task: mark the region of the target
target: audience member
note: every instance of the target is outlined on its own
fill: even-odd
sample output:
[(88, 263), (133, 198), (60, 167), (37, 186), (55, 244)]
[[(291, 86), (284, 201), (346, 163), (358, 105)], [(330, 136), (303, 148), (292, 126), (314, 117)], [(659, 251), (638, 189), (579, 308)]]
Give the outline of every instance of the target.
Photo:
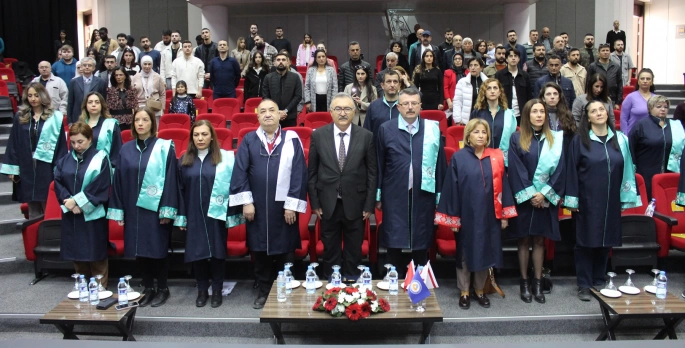
[[(638, 89), (626, 96), (621, 105), (620, 130), (626, 134), (630, 134), (632, 127), (642, 119), (649, 117), (650, 108), (648, 108), (648, 100), (655, 95), (654, 75), (651, 69), (647, 68), (643, 68), (638, 74)], [(610, 81), (608, 85), (612, 85)]]
[(139, 64), (135, 61), (135, 54), (131, 48), (126, 48), (123, 53), (120, 61), (119, 66), (123, 67), (126, 71), (129, 76), (133, 76), (137, 74), (140, 70)]
[(549, 72), (547, 68), (547, 58), (545, 49), (543, 43), (535, 43), (533, 47), (534, 58), (530, 60), (526, 63), (527, 68), (527, 72), (531, 81), (531, 85), (534, 86), (537, 81), (540, 77), (548, 74)]
[(64, 45), (59, 49), (62, 55), (60, 60), (52, 64), (52, 68), (53, 74), (61, 79), (66, 82), (71, 81), (75, 77), (76, 69), (76, 60), (73, 56), (73, 48), (69, 45)]
[(198, 58), (191, 55), (192, 49), (192, 44), (188, 39), (182, 42), (183, 57), (182, 55), (172, 62), (171, 80), (171, 84), (175, 86), (177, 81), (182, 80), (186, 82), (188, 87), (187, 94), (194, 98), (199, 94), (201, 95), (205, 73), (205, 67), (202, 61)]
[[(171, 45), (172, 39), (172, 30), (168, 29), (164, 29), (163, 31), (162, 29), (162, 40), (155, 44), (154, 49), (155, 51), (160, 52), (164, 51), (166, 49)], [(141, 39), (141, 45), (142, 43), (142, 37)], [(153, 61), (154, 63), (154, 58)]]
[[(477, 96), (477, 100), (471, 118), (479, 118), (485, 120), (488, 124), (492, 132), (486, 147), (500, 149), (504, 155), (505, 167), (507, 164), (507, 156), (511, 137), (516, 131), (517, 121), (513, 110), (508, 108), (507, 97), (499, 80), (495, 78), (489, 78), (483, 83)], [(519, 52), (513, 49), (509, 51)]]
[[(342, 91), (348, 84), (353, 83), (356, 78), (355, 76), (354, 67), (360, 65), (364, 66), (369, 68), (369, 72), (373, 69), (369, 63), (363, 60), (360, 46), (359, 42), (355, 41), (351, 41), (348, 45), (349, 60), (341, 65), (339, 70), (338, 77), (338, 91)], [(371, 74), (370, 78), (373, 78), (373, 74)]]
[(590, 76), (596, 73), (601, 73), (607, 78), (608, 86), (607, 85), (609, 95), (614, 104), (614, 108), (618, 109), (623, 100), (622, 72), (620, 66), (610, 60), (610, 52), (608, 44), (603, 44), (599, 46), (599, 59), (590, 65), (587, 69), (587, 75)]
[[(273, 116), (277, 115), (280, 122), (281, 128), (297, 126), (298, 105), (303, 98), (302, 80), (300, 73), (288, 71), (290, 57), (284, 53), (278, 53), (275, 57), (275, 67), (277, 71), (267, 74), (262, 85), (262, 98), (269, 99), (278, 106), (278, 112)], [(269, 117), (272, 117), (269, 111)]]
[(71, 41), (66, 38), (67, 37), (66, 30), (62, 29), (61, 29), (59, 33), (59, 39), (55, 40), (54, 43), (54, 48), (53, 52), (55, 52), (59, 51), (62, 46), (67, 45), (72, 45)]
[(251, 98), (262, 97), (262, 87), (264, 79), (269, 72), (270, 68), (263, 56), (261, 52), (256, 52), (252, 55), (250, 64), (245, 68), (244, 73), (245, 82), (244, 83), (244, 100)]
[(548, 59), (552, 55), (556, 55), (561, 58), (562, 64), (566, 64), (568, 57), (569, 49), (566, 49), (564, 40), (561, 36), (557, 36), (554, 39), (553, 49), (547, 51), (546, 55)]
[(204, 80), (201, 88), (210, 88), (210, 75), (209, 71), (210, 63), (215, 57), (219, 56), (219, 53), (217, 44), (211, 40), (211, 33), (209, 29), (203, 28), (201, 32), (203, 43), (194, 51), (194, 56), (201, 60), (206, 70), (204, 76)]
[(545, 46), (546, 52), (554, 48), (553, 44), (552, 39), (549, 35), (551, 30), (547, 27), (543, 27), (541, 35), (539, 41)]
[(101, 27), (98, 31), (100, 39), (95, 43), (93, 47), (99, 52), (100, 57), (105, 57), (103, 56), (109, 55), (117, 49), (118, 45), (118, 41), (108, 37), (108, 29), (105, 27)]
[(621, 69), (622, 77), (622, 86), (626, 86), (630, 85), (630, 80), (632, 69), (635, 68), (632, 60), (630, 56), (627, 52), (624, 52), (624, 42), (621, 40), (615, 40), (614, 45), (615, 50), (610, 54), (610, 59), (614, 62), (618, 64)]
[[(133, 76), (132, 81), (133, 88), (135, 88), (137, 92), (138, 104), (140, 108), (146, 108), (152, 110), (158, 118), (161, 117), (163, 111), (166, 104), (166, 85), (164, 79), (152, 69), (152, 58), (147, 56), (142, 59), (142, 68), (140, 73)], [(155, 100), (161, 106), (160, 110), (150, 104), (150, 100), (154, 104)]]
[(252, 56), (256, 52), (260, 52), (269, 65), (273, 67), (275, 57), (278, 53), (277, 49), (264, 41), (261, 35), (255, 35), (254, 40), (255, 44), (250, 53)]
[(613, 52), (615, 48), (614, 44), (616, 40), (622, 40), (625, 44), (626, 40), (626, 36), (625, 31), (619, 29), (620, 24), (618, 20), (613, 21), (613, 30), (610, 30), (607, 34), (605, 42), (608, 43), (610, 48), (611, 52)]
[[(454, 90), (453, 98), (450, 103), (448, 98), (448, 106), (453, 106), (452, 116), (454, 125), (466, 125), (468, 122), (476, 104), (476, 99), (479, 94), (480, 89), (483, 84), (488, 78), (482, 71), (484, 66), (483, 60), (476, 58), (472, 58), (467, 62), (469, 75), (457, 81)], [(455, 56), (455, 64), (459, 54), (458, 52)]]
[(587, 33), (584, 39), (584, 47), (580, 50), (580, 65), (586, 68), (592, 63), (596, 61), (599, 57), (598, 49), (594, 47), (595, 41), (594, 35), (590, 33)]
[[(478, 58), (482, 59), (482, 56), (478, 52), (474, 50), (474, 44), (471, 38), (467, 37), (463, 39), (462, 50), (462, 54), (465, 61), (467, 61), (471, 59), (472, 58)], [(463, 68), (466, 68), (466, 62), (464, 62)]]
[(355, 110), (355, 114), (353, 120), (352, 119), (353, 124), (361, 126), (364, 124), (367, 110), (371, 102), (377, 99), (378, 91), (375, 86), (373, 86), (368, 69), (362, 66), (357, 66), (355, 69), (356, 78), (354, 82), (346, 86), (344, 92), (345, 93), (351, 96), (354, 102)]
[(258, 34), (258, 28), (257, 24), (251, 24), (249, 29), (250, 33), (251, 34), (247, 36), (246, 41), (246, 48), (248, 51), (252, 51), (252, 50), (255, 46), (255, 38)]
[(316, 64), (308, 68), (304, 85), (303, 99), (308, 112), (328, 112), (330, 104), (334, 95), (338, 93), (338, 83), (335, 71), (333, 67), (327, 65), (327, 58), (326, 53), (322, 50), (316, 50), (315, 55)]
[[(128, 43), (127, 35), (123, 33), (119, 33), (118, 35), (117, 33), (117, 42), (118, 46), (115, 50), (110, 53), (115, 56), (116, 60), (116, 62), (121, 62), (124, 51), (128, 48), (131, 49)], [(138, 60), (136, 55), (136, 57), (134, 57), (136, 62)]]
[(506, 68), (507, 68), (507, 49), (503, 46), (497, 46), (494, 53), (495, 59), (495, 63), (487, 66), (483, 71), (484, 74), (490, 78), (494, 77), (497, 72)]
[(615, 125), (615, 117), (613, 112), (614, 108), (614, 104), (608, 95), (607, 80), (605, 75), (596, 73), (586, 79), (585, 93), (576, 98), (572, 106), (572, 114), (576, 124), (578, 127), (580, 125), (580, 121), (585, 111), (585, 106), (592, 101), (600, 101), (604, 103), (605, 109), (611, 111), (608, 114), (610, 124)]
[(238, 61), (241, 71), (241, 73), (250, 62), (250, 51), (246, 49), (246, 42), (244, 37), (239, 37), (236, 42), (236, 48), (230, 51), (230, 56)]
[(414, 51), (413, 57), (409, 59), (410, 68), (409, 73), (414, 74), (417, 68), (423, 61), (423, 57), (425, 52), (430, 50), (430, 51), (434, 52), (433, 58), (434, 62), (433, 66), (440, 67), (440, 61), (439, 56), (440, 51), (437, 46), (431, 44), (432, 39), (431, 36), (431, 31), (425, 30), (422, 34), (420, 43)]
[[(572, 137), (576, 129), (575, 123), (571, 111), (571, 107), (563, 96), (563, 92), (562, 88), (559, 84), (550, 81), (544, 84), (537, 95), (535, 97), (543, 101), (547, 114), (549, 128), (553, 131), (562, 131)], [(565, 142), (571, 140), (565, 138)]]
[(81, 107), (85, 96), (92, 92), (97, 92), (103, 95), (107, 95), (108, 82), (101, 78), (93, 75), (93, 72), (95, 68), (95, 60), (86, 56), (81, 62), (82, 72), (82, 77), (69, 80), (69, 90), (67, 110), (67, 120), (69, 125), (70, 125), (78, 121), (81, 113)]
[(117, 120), (121, 130), (131, 129), (133, 114), (138, 107), (137, 90), (133, 88), (131, 78), (123, 67), (116, 67), (111, 77), (111, 87), (107, 88), (106, 101), (106, 105), (110, 115)]
[(59, 110), (63, 115), (67, 115), (68, 92), (69, 93), (67, 85), (64, 80), (52, 74), (52, 68), (49, 62), (45, 61), (41, 61), (38, 65), (39, 76), (35, 77), (31, 82), (41, 83), (45, 88), (51, 99), (53, 110)]
[(466, 76), (467, 72), (464, 68), (463, 57), (462, 53), (456, 53), (454, 56), (449, 68), (444, 71), (443, 78), (443, 89), (444, 93), (443, 98), (447, 104), (444, 109), (446, 114), (448, 125), (451, 125), (453, 109), (453, 102), (452, 100), (455, 96), (455, 89), (457, 84), (460, 79)]
[(414, 72), (413, 79), (416, 88), (421, 91), (420, 100), (421, 98), (421, 109), (426, 110), (443, 110), (444, 107), (443, 102), (444, 91), (443, 80), (443, 73), (437, 66), (435, 61), (438, 51), (425, 50), (421, 59), (421, 63), (416, 68)]
[(366, 116), (363, 125), (364, 128), (372, 132), (376, 136), (380, 127), (384, 122), (398, 118), (399, 112), (397, 103), (398, 99), (398, 94), (401, 89), (401, 80), (399, 74), (396, 69), (401, 68), (397, 66), (394, 70), (390, 70), (385, 73), (381, 87), (383, 91), (382, 96), (380, 93), (378, 99), (370, 103), (367, 109)]
[(419, 41), (420, 33), (419, 31), (421, 28), (420, 24), (416, 23), (413, 28), (415, 30), (407, 36), (407, 47), (410, 47), (415, 43)]
[[(150, 40), (147, 36), (140, 37), (141, 45), (142, 49), (138, 56), (139, 57), (138, 62), (139, 66), (141, 61), (142, 57), (146, 56), (150, 56), (153, 60), (153, 69), (156, 73), (160, 74), (161, 56), (161, 51), (158, 51), (151, 48), (150, 44)], [(165, 49), (171, 46), (171, 39), (169, 39), (169, 45), (164, 46), (164, 50)]]
[(570, 79), (564, 77), (560, 74), (561, 66), (561, 61), (560, 57), (554, 55), (548, 58), (548, 74), (541, 76), (537, 81), (534, 86), (532, 95), (539, 98), (540, 92), (545, 84), (549, 82), (553, 82), (560, 86), (567, 103), (567, 105), (572, 105), (576, 97), (574, 86)]
[(534, 51), (534, 47), (537, 42), (538, 44), (538, 39), (539, 35), (538, 31), (536, 29), (532, 29), (529, 33), (529, 41), (521, 46), (525, 47), (526, 53), (526, 62), (534, 59), (535, 58)]
[(439, 61), (441, 65), (440, 66), (441, 69), (446, 70), (453, 61), (454, 54), (459, 53), (463, 54), (463, 48), (462, 50), (463, 40), (460, 35), (454, 35), (452, 42), (452, 47), (448, 49), (443, 52), (442, 59)]
[(183, 54), (180, 32), (176, 30), (173, 30), (171, 36), (171, 44), (164, 49), (161, 53), (161, 58), (160, 75), (166, 80), (167, 89), (171, 89), (173, 85), (171, 81), (172, 79), (173, 63), (179, 55), (179, 53)]
[(519, 51), (519, 56), (518, 69), (523, 70), (524, 65), (528, 58), (527, 53), (525, 47), (517, 43), (517, 35), (516, 31), (512, 29), (507, 32), (507, 38), (509, 46), (506, 48), (513, 48)]
[(316, 45), (314, 45), (313, 41), (310, 34), (306, 33), (304, 35), (303, 42), (299, 45), (297, 53), (296, 62), (296, 66), (307, 66), (315, 60), (314, 55), (315, 50), (316, 52)]
[(424, 30), (425, 29), (420, 29), (416, 32), (418, 39), (418, 40), (410, 45), (408, 45), (408, 63), (411, 70), (412, 66), (416, 64), (416, 59), (413, 57), (417, 54), (415, 52), (417, 47), (419, 47), (422, 43), (422, 37)]
[(176, 84), (174, 95), (171, 99), (169, 109), (169, 113), (174, 113), (185, 114), (189, 116), (191, 120), (191, 124), (195, 123), (196, 116), (197, 114), (197, 110), (192, 97), (187, 94), (187, 85), (184, 80), (179, 80)]
[(276, 48), (278, 52), (285, 49), (288, 53), (289, 56), (292, 56), (293, 52), (292, 47), (290, 41), (283, 36), (284, 32), (282, 27), (277, 27), (275, 31), (276, 38), (269, 43)]
[(580, 51), (576, 48), (572, 48), (569, 52), (568, 62), (561, 67), (560, 74), (565, 77), (571, 80), (574, 87), (575, 95), (578, 96), (584, 93), (585, 89), (585, 83), (587, 75), (587, 70), (583, 66), (579, 64), (580, 58)]
[(97, 76), (106, 81), (108, 85), (108, 87), (111, 87), (110, 82), (112, 74), (115, 68), (117, 67), (116, 58), (114, 55), (108, 55), (104, 57), (104, 70), (98, 72)]
[[(395, 53), (397, 57), (396, 67), (398, 65), (404, 68), (406, 72), (409, 68), (409, 64), (406, 55), (402, 53), (403, 49), (403, 44), (399, 41), (393, 41), (390, 45), (390, 52)], [(381, 67), (382, 70), (386, 70), (388, 68), (387, 61), (387, 53), (386, 55), (386, 59), (383, 60)], [(383, 79), (377, 79), (379, 82)]]
[(438, 47), (440, 51), (440, 55), (438, 56), (443, 56), (444, 52), (452, 48), (452, 44), (454, 35), (453, 29), (447, 28), (444, 33), (445, 41), (439, 45), (438, 46)]
[(97, 28), (93, 29), (93, 30), (88, 43), (88, 49), (90, 49), (94, 48), (95, 43), (100, 40), (100, 34), (98, 29)]
[[(533, 89), (527, 72), (519, 69), (520, 51), (510, 47), (507, 51), (506, 62), (507, 60), (507, 69), (503, 69), (498, 71), (495, 76), (500, 82), (503, 87), (502, 91), (506, 96), (509, 107), (513, 112), (518, 124), (520, 124), (520, 113), (523, 107), (531, 97)], [(549, 59), (548, 61), (548, 71), (549, 69)], [(556, 72), (558, 74), (558, 67)]]
[(221, 98), (236, 98), (236, 88), (240, 82), (241, 74), (240, 66), (236, 59), (228, 56), (229, 48), (227, 40), (220, 40), (217, 44), (219, 55), (211, 60), (207, 72), (210, 77), (210, 82), (213, 87), (213, 99), (215, 100)]

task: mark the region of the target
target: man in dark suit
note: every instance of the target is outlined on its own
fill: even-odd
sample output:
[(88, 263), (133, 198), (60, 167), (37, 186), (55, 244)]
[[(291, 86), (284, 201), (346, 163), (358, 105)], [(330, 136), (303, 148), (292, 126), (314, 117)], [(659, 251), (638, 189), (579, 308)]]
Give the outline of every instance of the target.
[(308, 178), (308, 191), (312, 210), (321, 221), (321, 238), (324, 245), (323, 268), (326, 278), (332, 274), (332, 265), (340, 265), (343, 277), (356, 280), (360, 273), (357, 267), (361, 262), (361, 249), (364, 236), (365, 221), (372, 213), (374, 208), (377, 180), (377, 166), (373, 135), (370, 131), (351, 123), (355, 112), (355, 103), (348, 94), (338, 93), (332, 99), (330, 109), (334, 123), (318, 129), (312, 135), (309, 152)]
[(108, 86), (107, 82), (93, 75), (93, 72), (95, 68), (95, 59), (88, 57), (81, 59), (82, 76), (76, 77), (68, 82), (69, 89), (67, 110), (68, 122), (69, 125), (78, 121), (81, 114), (81, 107), (84, 96), (93, 91), (97, 91), (104, 97), (106, 97), (107, 87)]

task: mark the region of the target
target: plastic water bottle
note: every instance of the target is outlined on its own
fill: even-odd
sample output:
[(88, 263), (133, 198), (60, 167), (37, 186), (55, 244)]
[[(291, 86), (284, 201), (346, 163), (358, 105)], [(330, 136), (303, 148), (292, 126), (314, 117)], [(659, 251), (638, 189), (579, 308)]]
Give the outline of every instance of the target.
[(91, 277), (88, 285), (89, 293), (89, 297), (90, 303), (91, 305), (95, 305), (99, 304), (99, 297), (98, 284), (95, 279), (94, 277)]
[(389, 293), (391, 295), (398, 295), (398, 274), (396, 270), (395, 266), (392, 266), (390, 272), (388, 273)]
[(290, 285), (293, 280), (292, 271), (291, 273), (290, 266), (286, 265), (283, 273), (284, 273), (286, 287), (285, 288), (285, 292), (286, 294), (290, 294), (292, 293), (292, 289)]
[(305, 280), (305, 285), (306, 293), (309, 294), (314, 294), (316, 289), (315, 281), (316, 275), (314, 271), (312, 265), (308, 266), (308, 270), (306, 271)]
[(667, 278), (665, 272), (666, 271), (661, 271), (658, 277), (657, 276), (656, 297), (659, 299), (666, 299), (667, 293)]
[(88, 302), (88, 285), (85, 279), (84, 275), (80, 275), (78, 289), (79, 287), (79, 298), (80, 302)]
[(372, 276), (370, 271), (368, 267), (365, 267), (361, 277), (362, 279), (362, 288), (370, 290), (372, 290), (372, 283), (371, 285), (372, 280)]
[(646, 216), (653, 217), (654, 211), (655, 211), (656, 199), (654, 198), (653, 197), (651, 201), (648, 205), (646, 209), (645, 214)]
[(283, 271), (279, 271), (277, 279), (277, 301), (280, 302), (285, 302), (286, 300), (286, 279)]
[(121, 305), (126, 305), (128, 304), (127, 285), (125, 281), (125, 278), (121, 277), (119, 282), (117, 286), (118, 292), (118, 304)]

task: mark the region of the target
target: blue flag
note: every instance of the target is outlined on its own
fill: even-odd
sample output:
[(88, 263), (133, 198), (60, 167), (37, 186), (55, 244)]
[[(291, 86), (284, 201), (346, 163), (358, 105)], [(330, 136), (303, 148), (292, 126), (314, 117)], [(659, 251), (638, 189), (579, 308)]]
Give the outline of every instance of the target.
[(419, 303), (421, 301), (430, 296), (430, 292), (429, 290), (423, 281), (421, 277), (420, 272), (415, 272), (415, 273), (407, 289), (408, 294), (411, 301), (415, 304)]

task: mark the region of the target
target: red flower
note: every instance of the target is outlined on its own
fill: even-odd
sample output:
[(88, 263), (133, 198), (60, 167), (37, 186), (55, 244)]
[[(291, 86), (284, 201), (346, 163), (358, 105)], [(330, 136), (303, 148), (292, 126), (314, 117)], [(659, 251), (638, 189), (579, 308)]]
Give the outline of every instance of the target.
[(346, 311), (346, 315), (350, 320), (355, 321), (359, 320), (362, 316), (362, 310), (360, 306), (356, 303), (354, 303), (347, 307)]
[(322, 296), (319, 296), (316, 301), (312, 308), (312, 310), (319, 310), (320, 307), (323, 301), (323, 300)]
[(366, 292), (366, 296), (373, 301), (377, 300), (377, 298), (376, 294), (372, 291), (367, 289)]
[(330, 312), (331, 311), (335, 308), (338, 303), (337, 298), (334, 296), (332, 296), (328, 298), (325, 303), (324, 306), (325, 310)]
[(341, 288), (337, 287), (335, 287), (328, 290), (325, 293), (326, 296), (335, 294), (336, 295), (340, 292)]
[(361, 316), (364, 318), (366, 318), (370, 316), (372, 311), (371, 308), (371, 306), (366, 302), (364, 302), (361, 306)]
[(384, 299), (382, 298), (378, 300), (379, 306), (382, 310), (383, 312), (387, 312), (390, 310), (390, 306), (389, 303)]
[(349, 287), (345, 288), (346, 293), (348, 294), (352, 294), (358, 291), (357, 288), (352, 287)]

